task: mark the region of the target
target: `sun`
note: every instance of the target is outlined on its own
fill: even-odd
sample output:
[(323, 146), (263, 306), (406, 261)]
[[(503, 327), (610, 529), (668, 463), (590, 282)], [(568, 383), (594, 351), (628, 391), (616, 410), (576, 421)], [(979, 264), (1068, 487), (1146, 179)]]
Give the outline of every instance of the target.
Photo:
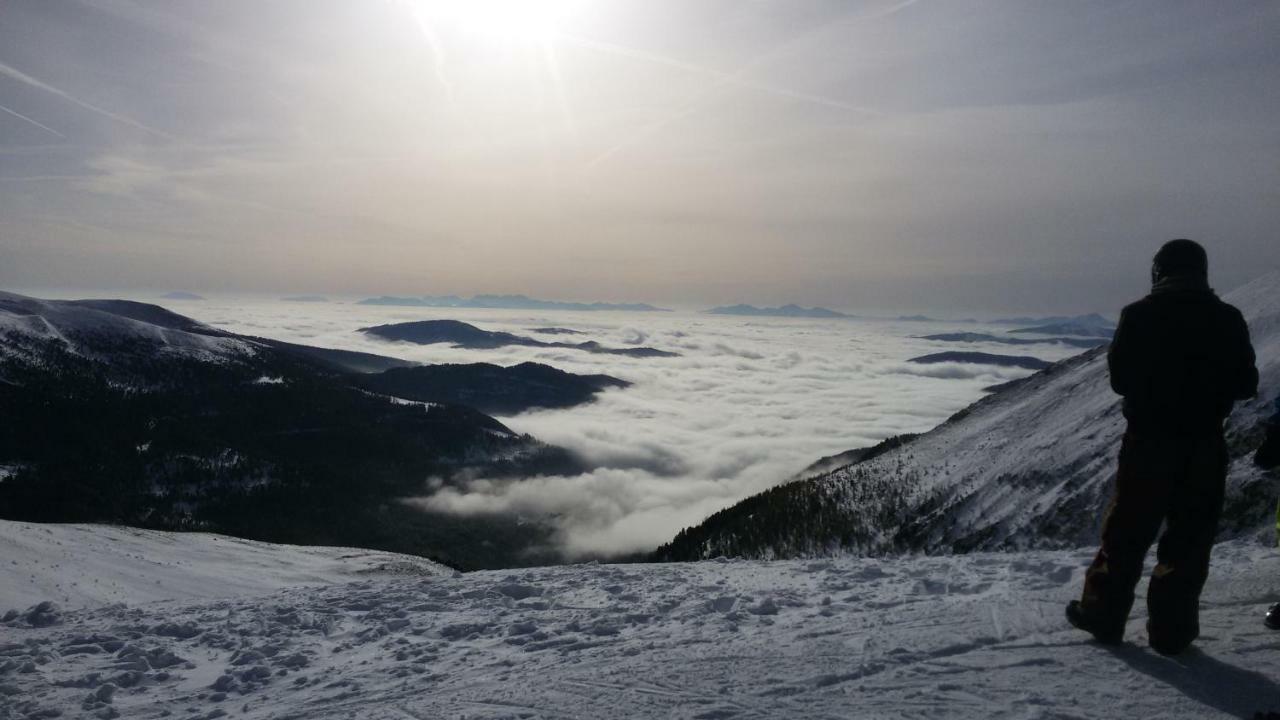
[(425, 0), (424, 4), (431, 14), (452, 24), (460, 31), (484, 40), (508, 44), (543, 44), (555, 40), (562, 28), (581, 8), (586, 0)]

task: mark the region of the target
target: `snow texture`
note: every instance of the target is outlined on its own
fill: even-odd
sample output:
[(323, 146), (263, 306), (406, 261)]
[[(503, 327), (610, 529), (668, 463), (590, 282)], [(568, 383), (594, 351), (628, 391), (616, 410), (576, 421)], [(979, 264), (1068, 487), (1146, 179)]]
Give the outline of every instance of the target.
[(49, 599), (65, 610), (96, 607), (117, 603), (135, 604), (168, 599), (190, 600), (262, 594), (285, 588), (334, 583), (379, 574), (439, 575), (453, 573), (446, 567), (422, 558), (361, 549), (278, 545), (207, 533), (174, 533), (115, 526), (71, 524), (42, 524), (0, 520), (0, 613), (9, 608), (24, 608)]
[[(289, 588), (308, 573), (247, 582), (248, 588), (223, 587), (274, 563), (299, 563), (300, 548), (225, 549), (232, 541), (196, 535), (132, 534), (104, 527), (41, 528), (13, 523), (5, 525), (6, 559), (15, 551), (14, 535), (28, 539), (17, 555), (34, 559), (48, 552), (60, 560), (24, 570), (33, 586), (44, 588), (54, 579), (121, 577), (120, 558), (153, 564), (154, 592), (132, 577), (119, 597), (77, 598), (91, 609), (69, 611), (52, 601), (9, 612), (0, 626), (0, 718), (80, 717), (277, 718), (1046, 718), (1245, 717), (1280, 706), (1280, 635), (1262, 627), (1262, 609), (1277, 597), (1280, 557), (1272, 548), (1237, 541), (1219, 546), (1203, 609), (1203, 634), (1194, 651), (1167, 659), (1146, 648), (1140, 603), (1124, 647), (1105, 649), (1064, 624), (1062, 605), (1076, 593), (1088, 555), (1079, 550), (873, 560), (848, 557), (819, 561), (715, 561), (660, 565), (583, 565), (508, 571), (337, 579), (334, 574), (359, 575), (363, 560), (342, 571), (329, 564), (330, 585)], [(345, 562), (344, 551), (313, 549), (310, 561)], [(5, 602), (31, 598), (5, 577)], [(109, 560), (100, 549), (122, 541), (133, 544)], [(197, 599), (199, 584), (224, 598)]]

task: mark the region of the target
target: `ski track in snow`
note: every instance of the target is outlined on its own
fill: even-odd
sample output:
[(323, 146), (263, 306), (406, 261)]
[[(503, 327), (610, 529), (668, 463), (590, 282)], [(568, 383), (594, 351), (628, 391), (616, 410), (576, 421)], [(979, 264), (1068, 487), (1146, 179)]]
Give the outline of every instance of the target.
[[(1257, 710), (1280, 710), (1280, 634), (1262, 627), (1261, 611), (1279, 597), (1280, 552), (1238, 540), (1218, 547), (1202, 616), (1203, 634), (1194, 651), (1172, 660), (1146, 649), (1140, 598), (1123, 648), (1105, 649), (1065, 624), (1062, 606), (1078, 592), (1088, 550), (877, 559), (847, 557), (817, 561), (719, 561), (658, 565), (582, 565), (461, 574), (383, 575), (321, 585), (236, 590), (226, 598), (119, 602), (33, 616), (35, 628), (21, 615), (0, 626), (0, 718), (79, 717), (414, 718), (937, 718), (1251, 717)], [(154, 538), (146, 550), (161, 560), (160, 587), (194, 573), (237, 574), (224, 553), (190, 548), (192, 535)], [(300, 551), (322, 554), (324, 549), (277, 546), (281, 569)], [(153, 597), (141, 578), (121, 596)], [(270, 546), (255, 544), (261, 568), (271, 565)]]

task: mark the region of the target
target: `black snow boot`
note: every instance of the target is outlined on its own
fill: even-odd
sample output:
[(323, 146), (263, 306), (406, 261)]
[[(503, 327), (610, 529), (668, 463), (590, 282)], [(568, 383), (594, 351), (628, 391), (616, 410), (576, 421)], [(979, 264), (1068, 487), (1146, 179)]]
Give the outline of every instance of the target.
[(1147, 628), (1149, 638), (1148, 643), (1151, 648), (1162, 655), (1169, 656), (1177, 655), (1186, 650), (1199, 635), (1198, 628), (1185, 632), (1180, 635), (1171, 635), (1159, 632), (1152, 632), (1152, 625), (1148, 621)]
[(1123, 640), (1123, 629), (1117, 630), (1105, 629), (1093, 618), (1088, 615), (1079, 601), (1073, 600), (1066, 606), (1066, 616), (1069, 623), (1076, 628), (1088, 632), (1093, 635), (1097, 642), (1107, 645), (1121, 645)]
[(1267, 627), (1274, 630), (1280, 630), (1280, 603), (1276, 603), (1271, 605), (1265, 617), (1265, 621), (1264, 622)]

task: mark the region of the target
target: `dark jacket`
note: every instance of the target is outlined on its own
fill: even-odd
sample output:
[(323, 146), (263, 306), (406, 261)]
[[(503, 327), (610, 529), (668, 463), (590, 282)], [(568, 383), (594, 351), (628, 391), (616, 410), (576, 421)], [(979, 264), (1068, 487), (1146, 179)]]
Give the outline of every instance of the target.
[(1111, 386), (1124, 400), (1124, 413), (1132, 426), (1166, 429), (1220, 428), (1235, 401), (1250, 398), (1257, 392), (1258, 374), (1247, 325), (1238, 309), (1222, 301), (1206, 286), (1154, 291), (1148, 296), (1124, 308), (1108, 354)]

